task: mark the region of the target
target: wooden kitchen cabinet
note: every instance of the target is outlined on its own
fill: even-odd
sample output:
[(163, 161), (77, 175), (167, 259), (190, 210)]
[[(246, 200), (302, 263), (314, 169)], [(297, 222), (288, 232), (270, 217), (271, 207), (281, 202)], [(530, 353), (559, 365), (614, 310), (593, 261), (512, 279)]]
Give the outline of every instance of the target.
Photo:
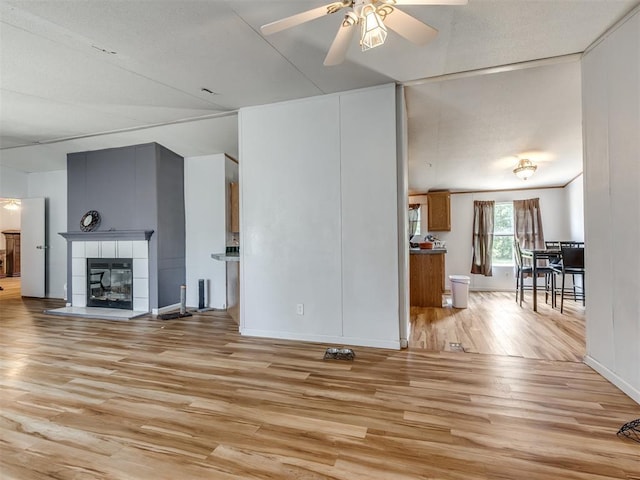
[(443, 302), (442, 297), (444, 290), (445, 253), (428, 253), (410, 253), (410, 305), (424, 307), (442, 307)]
[(236, 182), (232, 182), (230, 185), (230, 231), (233, 233), (239, 233), (240, 228), (239, 211), (239, 184)]
[(428, 231), (451, 231), (450, 200), (450, 191), (442, 191), (440, 192), (431, 192), (427, 193), (427, 217)]

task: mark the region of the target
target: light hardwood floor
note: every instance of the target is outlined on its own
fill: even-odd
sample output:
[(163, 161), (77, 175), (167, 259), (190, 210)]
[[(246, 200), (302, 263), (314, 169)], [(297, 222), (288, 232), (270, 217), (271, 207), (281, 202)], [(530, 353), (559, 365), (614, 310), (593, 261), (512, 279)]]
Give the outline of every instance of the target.
[(4, 296), (0, 298), (9, 299), (16, 299), (20, 297), (20, 277), (0, 277), (0, 286), (4, 289), (0, 291), (0, 292)]
[(322, 360), (326, 345), (242, 337), (230, 317), (208, 312), (165, 322), (149, 316), (129, 321), (108, 321), (46, 316), (41, 311), (62, 305), (59, 301), (12, 298), (0, 291), (0, 360), (2, 365), (0, 408), (0, 473), (1, 479), (172, 479), (532, 479), (640, 479), (640, 444), (615, 436), (620, 425), (640, 416), (640, 406), (582, 363), (413, 349), (397, 351), (355, 347), (355, 361)]
[(532, 293), (526, 291), (522, 308), (515, 301), (515, 294), (510, 292), (470, 292), (468, 309), (411, 307), (410, 314), (411, 329), (409, 347), (434, 351), (451, 351), (450, 343), (460, 343), (465, 352), (474, 353), (516, 356), (535, 359), (582, 361), (585, 354), (585, 310), (581, 302), (565, 301), (564, 313), (560, 313), (559, 308), (552, 309), (550, 304), (545, 304), (543, 292), (538, 295), (538, 313), (532, 311)]

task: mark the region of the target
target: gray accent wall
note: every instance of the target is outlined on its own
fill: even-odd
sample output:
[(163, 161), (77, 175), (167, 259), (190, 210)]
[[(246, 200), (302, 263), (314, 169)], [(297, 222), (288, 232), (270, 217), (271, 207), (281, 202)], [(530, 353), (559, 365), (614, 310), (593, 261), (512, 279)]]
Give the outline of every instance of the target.
[(185, 257), (185, 217), (184, 194), (184, 159), (167, 149), (156, 144), (157, 156), (156, 183), (157, 230), (162, 233), (157, 238), (157, 247), (158, 301), (161, 306), (174, 304), (180, 302), (180, 286), (186, 284)]
[[(85, 152), (67, 154), (68, 203), (67, 232), (80, 232), (80, 219), (89, 209), (100, 212), (101, 223), (95, 231), (140, 230), (154, 230), (149, 242), (149, 308), (154, 309), (178, 303), (180, 299), (180, 285), (185, 284), (185, 222), (184, 199), (184, 158), (156, 143)], [(72, 298), (71, 285), (71, 245), (69, 241), (67, 277), (68, 298)]]

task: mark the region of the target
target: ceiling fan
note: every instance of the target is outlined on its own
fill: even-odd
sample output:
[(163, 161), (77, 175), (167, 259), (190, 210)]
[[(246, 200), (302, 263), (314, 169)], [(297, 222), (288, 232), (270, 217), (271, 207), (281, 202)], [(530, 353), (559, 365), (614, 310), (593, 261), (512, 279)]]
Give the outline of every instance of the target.
[(324, 66), (339, 65), (345, 58), (351, 40), (356, 31), (356, 27), (360, 25), (360, 43), (363, 51), (383, 44), (387, 35), (387, 27), (393, 30), (408, 40), (419, 45), (424, 45), (434, 38), (438, 33), (436, 29), (401, 11), (396, 5), (462, 5), (467, 4), (467, 0), (341, 0), (266, 24), (261, 27), (262, 33), (266, 35), (272, 34), (342, 10), (346, 10), (346, 14), (324, 61)]

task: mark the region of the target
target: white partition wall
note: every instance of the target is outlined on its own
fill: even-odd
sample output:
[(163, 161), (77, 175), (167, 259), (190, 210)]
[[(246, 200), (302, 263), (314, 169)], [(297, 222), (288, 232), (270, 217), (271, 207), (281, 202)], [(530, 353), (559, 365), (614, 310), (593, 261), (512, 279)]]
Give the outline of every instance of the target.
[(583, 56), (583, 113), (585, 156), (585, 219), (587, 318), (587, 353), (586, 362), (640, 403), (640, 256), (637, 251), (640, 240), (640, 161), (640, 11), (640, 6)]
[(226, 157), (223, 153), (185, 158), (185, 209), (186, 245), (185, 260), (187, 287), (186, 303), (190, 307), (197, 307), (199, 303), (199, 279), (205, 280), (205, 308), (226, 308), (226, 263), (211, 259), (211, 253), (221, 253), (225, 251), (227, 235), (226, 229), (227, 214)]
[(241, 265), (241, 330), (243, 334), (344, 344), (399, 348), (398, 288), (397, 197), (395, 102), (395, 85), (387, 86), (246, 109), (240, 111)]
[(367, 90), (340, 95), (341, 147), (341, 195), (343, 334), (345, 338), (372, 338), (384, 340), (394, 340), (399, 337), (398, 311), (399, 307), (398, 284), (397, 171), (396, 120), (395, 88), (383, 92)]

